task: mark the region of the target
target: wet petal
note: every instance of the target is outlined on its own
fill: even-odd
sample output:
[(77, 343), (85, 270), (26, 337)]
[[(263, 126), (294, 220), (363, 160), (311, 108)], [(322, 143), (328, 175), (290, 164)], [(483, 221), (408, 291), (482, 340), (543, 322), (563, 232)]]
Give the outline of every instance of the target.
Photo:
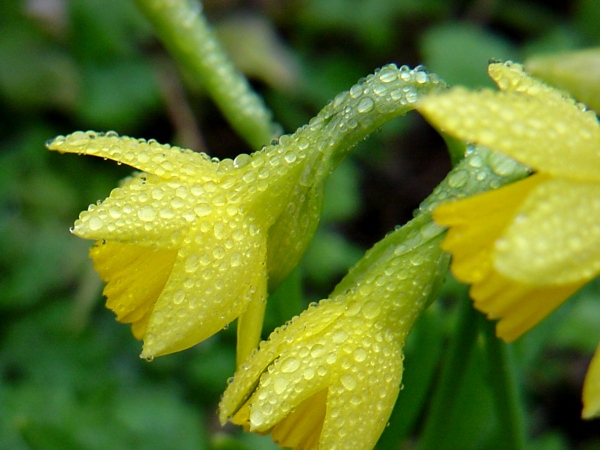
[(256, 232), (250, 227), (235, 228), (237, 240), (220, 234), (222, 226), (231, 233), (232, 229), (228, 224), (217, 223), (213, 228), (203, 232), (193, 227), (179, 249), (173, 269), (166, 285), (155, 305), (144, 340), (144, 348), (141, 356), (147, 358), (170, 353), (188, 348), (213, 335), (239, 316), (246, 308), (255, 295), (263, 296), (267, 293), (256, 291), (264, 288), (264, 277), (266, 277), (266, 244), (262, 235)]
[(565, 180), (550, 180), (534, 188), (520, 207), (516, 220), (509, 226), (501, 239), (497, 241), (494, 257), (496, 269), (508, 277), (526, 284), (545, 285), (555, 285), (575, 283), (588, 281), (600, 273), (600, 184), (594, 183), (573, 182)]
[(154, 176), (145, 174), (139, 174), (127, 180), (122, 187), (113, 189), (109, 197), (102, 202), (90, 206), (87, 211), (83, 211), (74, 226), (73, 233), (80, 237), (88, 239), (103, 239), (124, 242), (136, 245), (174, 248), (182, 239), (182, 229), (186, 228), (190, 222), (198, 217), (196, 211), (200, 211), (202, 205), (189, 191), (189, 187), (176, 182), (166, 183)]
[(587, 372), (583, 389), (583, 403), (584, 405), (582, 413), (582, 417), (586, 419), (591, 419), (600, 415), (600, 345), (596, 350)]
[[(400, 341), (387, 341), (383, 339), (381, 344), (375, 344), (375, 338), (369, 348), (369, 339), (365, 338), (364, 347), (357, 343), (354, 352), (348, 355), (340, 351), (340, 360), (336, 367), (339, 372), (335, 374), (336, 382), (330, 387), (327, 405), (327, 411), (320, 443), (322, 448), (362, 449), (368, 450), (373, 448), (385, 428), (399, 392), (403, 371)], [(363, 349), (369, 356), (363, 360)], [(351, 366), (351, 370), (342, 370), (346, 366)]]
[(159, 296), (166, 283), (175, 261), (176, 251), (156, 250), (114, 242), (98, 241), (90, 251), (90, 256), (94, 262), (94, 266), (100, 276), (107, 284), (104, 289), (103, 293), (107, 298), (106, 306), (117, 314), (117, 320), (123, 323), (131, 323), (134, 336), (139, 339), (143, 338), (145, 327), (155, 301)]
[(328, 390), (324, 390), (315, 394), (301, 403), (284, 419), (273, 428), (271, 432), (273, 440), (282, 448), (286, 448), (310, 450), (319, 450), (319, 440), (325, 419)]
[(471, 297), (474, 301), (475, 308), (486, 314), (489, 319), (499, 319), (496, 329), (496, 334), (507, 342), (513, 341), (536, 325), (582, 287), (581, 283), (557, 286), (543, 287), (523, 284), (505, 277), (492, 269), (477, 283), (472, 285), (470, 292)]
[(488, 73), (502, 91), (511, 92), (517, 92), (539, 97), (545, 100), (559, 104), (569, 100), (568, 94), (554, 88), (529, 75), (524, 69), (522, 65), (510, 62), (504, 63), (493, 63), (488, 66)]
[(467, 283), (475, 283), (481, 281), (486, 275), (492, 266), (492, 255), (494, 242), (502, 233), (516, 214), (517, 208), (530, 191), (547, 178), (537, 174), (499, 189), (458, 201), (443, 204), (434, 210), (433, 217), (438, 224), (450, 227), (441, 247), (451, 253), (453, 258), (451, 268), (454, 275), (461, 281)]
[(584, 112), (570, 99), (559, 103), (540, 97), (514, 92), (492, 92), (487, 90), (474, 92), (461, 88), (455, 88), (444, 94), (432, 95), (424, 99), (418, 108), (430, 122), (441, 130), (462, 140), (482, 145), (511, 156), (520, 162), (550, 175), (586, 181), (600, 181), (600, 128), (593, 112)]
[(85, 132), (78, 131), (66, 136), (58, 136), (47, 144), (48, 149), (66, 153), (97, 156), (123, 163), (166, 180), (171, 179), (177, 179), (183, 181), (207, 181), (214, 178), (218, 165), (213, 163), (207, 155), (178, 147), (158, 143), (152, 140), (137, 139), (125, 136), (118, 136), (115, 132), (99, 133), (91, 131)]
[(303, 341), (318, 337), (322, 331), (328, 327), (344, 313), (345, 307), (342, 302), (334, 302), (330, 300), (320, 301), (319, 306), (311, 306), (300, 315), (294, 318), (289, 322), (273, 331), (268, 340), (261, 342), (259, 349), (248, 361), (239, 368), (235, 375), (234, 382), (227, 387), (219, 406), (219, 417), (222, 424), (226, 423), (228, 419), (238, 411), (250, 396), (257, 385), (257, 381), (270, 364), (276, 359), (289, 347), (291, 348), (296, 345), (305, 345)]

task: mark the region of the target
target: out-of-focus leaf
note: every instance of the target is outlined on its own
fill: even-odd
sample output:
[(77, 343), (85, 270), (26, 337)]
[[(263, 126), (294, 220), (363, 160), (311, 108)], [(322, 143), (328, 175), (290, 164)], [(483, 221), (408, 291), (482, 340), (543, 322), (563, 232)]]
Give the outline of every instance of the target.
[(506, 40), (482, 28), (465, 23), (452, 23), (431, 27), (421, 38), (421, 50), (424, 62), (429, 70), (439, 74), (450, 85), (463, 85), (471, 87), (486, 86), (494, 85), (487, 74), (487, 64), (490, 59), (509, 60), (519, 55)]

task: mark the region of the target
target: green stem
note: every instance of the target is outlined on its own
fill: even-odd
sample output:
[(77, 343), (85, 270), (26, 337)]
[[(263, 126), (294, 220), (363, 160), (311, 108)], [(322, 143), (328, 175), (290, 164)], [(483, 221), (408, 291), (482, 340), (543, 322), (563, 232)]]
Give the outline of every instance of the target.
[(488, 376), (501, 428), (500, 432), (506, 448), (521, 450), (526, 449), (524, 417), (519, 396), (515, 373), (514, 360), (511, 348), (495, 336), (495, 323), (480, 316), (480, 327), (485, 337), (485, 354), (490, 362), (488, 368)]
[(459, 316), (453, 340), (447, 353), (438, 384), (429, 411), (419, 446), (420, 450), (435, 450), (446, 448), (448, 444), (447, 439), (450, 433), (451, 422), (449, 418), (449, 412), (454, 410), (454, 403), (456, 399), (465, 374), (465, 362), (469, 360), (474, 349), (478, 333), (477, 320), (479, 315), (473, 308), (470, 301), (462, 300), (459, 306)]
[(263, 101), (252, 89), (244, 75), (236, 69), (209, 26), (202, 12), (201, 2), (192, 0), (134, 0), (139, 8), (153, 26), (158, 36), (169, 51), (178, 61), (181, 66), (208, 91), (234, 129), (255, 149), (259, 149), (274, 137), (278, 128), (272, 121), (272, 114)]
[(248, 304), (246, 311), (239, 316), (237, 322), (236, 367), (240, 367), (243, 362), (251, 355), (258, 346), (260, 341), (266, 306), (267, 281), (265, 276), (261, 282), (261, 286), (255, 286), (255, 291), (252, 298)]

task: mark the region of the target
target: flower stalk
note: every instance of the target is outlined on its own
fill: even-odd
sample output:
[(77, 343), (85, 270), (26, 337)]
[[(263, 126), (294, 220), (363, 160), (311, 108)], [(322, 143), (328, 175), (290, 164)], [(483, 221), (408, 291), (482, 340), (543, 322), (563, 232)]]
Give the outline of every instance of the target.
[(252, 149), (257, 150), (271, 141), (279, 132), (279, 126), (272, 121), (272, 114), (260, 96), (252, 89), (245, 76), (238, 71), (210, 27), (204, 15), (201, 2), (196, 0), (135, 0), (139, 9), (152, 24), (156, 33), (170, 53), (201, 87), (205, 88), (216, 103), (233, 128), (248, 142)]

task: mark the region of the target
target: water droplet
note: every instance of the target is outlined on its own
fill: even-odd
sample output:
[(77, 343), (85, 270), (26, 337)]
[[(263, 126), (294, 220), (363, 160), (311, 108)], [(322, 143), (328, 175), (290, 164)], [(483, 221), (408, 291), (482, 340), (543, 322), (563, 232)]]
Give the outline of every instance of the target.
[(240, 154), (234, 159), (233, 163), (235, 167), (241, 167), (249, 163), (251, 159), (251, 156), (247, 154)]
[(172, 209), (168, 208), (162, 208), (159, 213), (160, 217), (165, 219), (169, 219), (173, 218), (175, 214), (174, 213)]
[(225, 250), (223, 247), (219, 246), (215, 248), (212, 253), (214, 258), (217, 259), (222, 259), (225, 255)]
[(236, 267), (240, 266), (243, 260), (242, 254), (238, 252), (236, 252), (231, 255), (230, 263), (231, 267)]
[(340, 380), (343, 386), (348, 390), (354, 390), (356, 387), (357, 383), (355, 377), (350, 374), (345, 374), (341, 376)]
[(202, 217), (208, 215), (212, 212), (212, 206), (207, 203), (199, 203), (194, 209), (195, 214), (199, 217)]
[(173, 300), (174, 304), (178, 305), (182, 303), (185, 298), (185, 293), (183, 290), (179, 290), (174, 293)]
[(250, 420), (253, 427), (260, 427), (263, 423), (264, 421), (264, 417), (263, 412), (257, 409), (252, 409), (250, 415)]
[(282, 394), (286, 389), (289, 383), (287, 379), (283, 377), (276, 377), (273, 382), (273, 389), (276, 394)]
[(357, 111), (360, 113), (365, 113), (369, 111), (373, 108), (374, 104), (374, 103), (373, 99), (369, 97), (364, 97), (366, 98), (361, 99), (357, 106)]
[(192, 273), (196, 271), (199, 265), (199, 259), (197, 255), (195, 254), (191, 254), (187, 259), (184, 266), (185, 271), (189, 273)]
[(115, 207), (111, 207), (109, 210), (109, 212), (110, 216), (114, 219), (117, 219), (121, 217), (121, 211), (119, 208)]
[(153, 221), (156, 217), (156, 210), (150, 206), (145, 206), (140, 209), (137, 214), (140, 220), (145, 222), (149, 222)]
[(348, 333), (346, 331), (342, 330), (337, 330), (333, 335), (332, 339), (334, 343), (339, 344), (345, 342), (348, 337)]
[(360, 347), (356, 349), (355, 349), (353, 353), (353, 356), (356, 362), (363, 362), (367, 357), (367, 352), (364, 348)]
[(94, 231), (98, 230), (104, 226), (104, 222), (103, 221), (100, 217), (96, 216), (92, 216), (88, 221), (88, 225), (90, 230)]
[(459, 188), (465, 185), (469, 178), (469, 173), (464, 170), (459, 170), (455, 172), (451, 172), (448, 176), (448, 185), (453, 188)]
[(296, 154), (292, 153), (287, 153), (284, 157), (285, 161), (291, 164), (291, 163), (295, 162), (297, 158)]
[(385, 67), (387, 68), (382, 69), (379, 74), (379, 79), (384, 83), (389, 83), (395, 81), (397, 78), (397, 71), (390, 67)]
[(356, 98), (363, 94), (363, 89), (362, 85), (358, 84), (353, 86), (352, 87), (349, 92), (350, 96)]
[(311, 348), (310, 353), (312, 358), (319, 358), (323, 356), (325, 352), (325, 347), (320, 344), (316, 344)]
[(378, 302), (376, 301), (371, 301), (362, 306), (362, 313), (365, 318), (370, 320), (373, 319), (379, 315), (380, 311), (380, 306)]
[(303, 375), (304, 379), (309, 380), (310, 380), (315, 377), (315, 372), (314, 368), (310, 367), (303, 371)]
[(215, 238), (219, 240), (223, 239), (225, 237), (225, 233), (226, 229), (224, 224), (219, 222), (214, 225), (213, 230)]
[(281, 362), (281, 371), (284, 373), (291, 373), (297, 371), (300, 366), (300, 361), (297, 359), (293, 357), (289, 357)]

